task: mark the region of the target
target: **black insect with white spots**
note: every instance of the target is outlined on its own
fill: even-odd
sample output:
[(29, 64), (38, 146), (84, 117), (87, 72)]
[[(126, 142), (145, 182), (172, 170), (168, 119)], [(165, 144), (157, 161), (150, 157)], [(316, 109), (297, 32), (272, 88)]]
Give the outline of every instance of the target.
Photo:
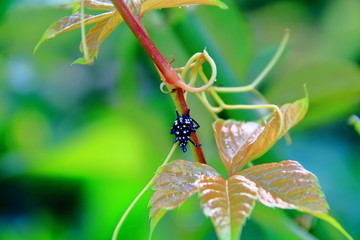
[(171, 129), (170, 134), (175, 134), (176, 138), (173, 142), (175, 143), (179, 141), (180, 142), (179, 146), (182, 148), (182, 152), (186, 152), (187, 150), (186, 146), (189, 140), (195, 147), (201, 146), (201, 144), (198, 144), (192, 141), (190, 137), (192, 132), (196, 132), (196, 131), (200, 126), (196, 121), (189, 116), (189, 114), (190, 110), (188, 110), (187, 114), (183, 115), (179, 115), (179, 114), (176, 110), (177, 116), (177, 117)]

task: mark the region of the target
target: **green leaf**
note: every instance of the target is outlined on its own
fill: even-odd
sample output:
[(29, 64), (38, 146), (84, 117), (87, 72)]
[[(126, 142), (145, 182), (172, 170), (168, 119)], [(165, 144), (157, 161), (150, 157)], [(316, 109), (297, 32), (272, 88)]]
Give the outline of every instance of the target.
[(158, 222), (166, 212), (167, 210), (171, 210), (177, 208), (193, 194), (197, 191), (195, 183), (199, 178), (201, 176), (219, 176), (216, 170), (209, 166), (208, 165), (195, 162), (191, 162), (183, 160), (176, 160), (160, 167), (157, 172), (153, 188), (154, 192), (150, 199), (149, 206), (151, 206), (150, 213), (151, 222), (150, 227), (152, 233)]
[(251, 167), (240, 172), (241, 175), (249, 179), (255, 183), (258, 189), (258, 198), (261, 203), (269, 207), (273, 207), (285, 209), (294, 209), (311, 214), (328, 222), (336, 228), (349, 239), (353, 239), (341, 226), (335, 219), (328, 215), (328, 205), (324, 197), (324, 194), (319, 185), (318, 180), (315, 175), (303, 168), (298, 162), (289, 160), (276, 163), (263, 164)]
[[(111, 33), (123, 20), (120, 14), (117, 11), (111, 12), (112, 13), (111, 17), (100, 21), (93, 27), (90, 29), (86, 36), (86, 42), (89, 58), (87, 62), (84, 57), (82, 57), (78, 59), (74, 62), (72, 63), (85, 64), (93, 64), (95, 58), (97, 57), (99, 50), (100, 47), (103, 42)], [(83, 51), (82, 46), (82, 44), (80, 44), (80, 50)]]
[[(43, 42), (47, 40), (55, 37), (65, 32), (80, 28), (81, 24), (81, 16), (80, 12), (77, 12), (69, 16), (64, 17), (49, 26), (49, 27), (44, 33), (34, 49), (34, 53), (36, 52), (38, 48)], [(106, 12), (108, 13), (104, 13), (96, 15), (90, 15), (84, 14), (84, 24), (86, 25), (101, 21), (110, 18), (113, 14), (113, 12)]]
[(243, 122), (231, 120), (217, 120), (213, 125), (216, 141), (220, 154), (222, 160), (227, 170), (231, 175), (237, 173), (245, 165), (249, 162), (259, 157), (271, 148), (275, 144), (278, 139), (286, 133), (303, 118), (307, 111), (308, 107), (308, 98), (307, 97), (290, 104), (283, 105), (280, 109), (284, 118), (282, 132), (278, 135), (280, 124), (280, 119), (276, 111), (270, 117), (270, 121), (266, 123), (262, 124), (254, 122)]
[(347, 239), (352, 240), (354, 239), (350, 236), (350, 234), (346, 232), (346, 231), (335, 219), (328, 215), (327, 214), (315, 213), (314, 215), (319, 218), (329, 223), (330, 224), (342, 233)]
[(179, 7), (183, 6), (196, 4), (207, 5), (214, 5), (219, 7), (223, 9), (227, 8), (226, 4), (218, 0), (178, 0), (174, 1), (164, 0), (147, 0), (142, 3), (140, 8), (139, 15), (141, 17), (147, 12), (154, 9), (168, 8), (175, 7)]
[(217, 234), (218, 238), (222, 240), (232, 240), (239, 239), (240, 233), (245, 221), (252, 211), (255, 204), (258, 189), (254, 183), (245, 177), (239, 175), (235, 175), (226, 180), (219, 176), (202, 176), (200, 180), (197, 183), (204, 213), (211, 218)]

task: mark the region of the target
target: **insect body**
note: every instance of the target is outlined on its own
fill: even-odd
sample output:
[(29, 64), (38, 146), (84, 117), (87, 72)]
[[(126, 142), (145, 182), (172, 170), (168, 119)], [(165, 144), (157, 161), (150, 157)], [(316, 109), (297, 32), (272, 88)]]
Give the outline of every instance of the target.
[(175, 134), (176, 138), (173, 143), (180, 142), (180, 147), (182, 148), (182, 152), (186, 152), (187, 150), (186, 146), (188, 142), (189, 141), (197, 147), (197, 146), (201, 146), (201, 144), (194, 143), (191, 139), (191, 133), (196, 131), (200, 126), (196, 121), (189, 116), (189, 111), (191, 110), (188, 110), (187, 114), (183, 115), (179, 115), (179, 114), (176, 110), (177, 116), (177, 117), (172, 127), (170, 132), (171, 134)]

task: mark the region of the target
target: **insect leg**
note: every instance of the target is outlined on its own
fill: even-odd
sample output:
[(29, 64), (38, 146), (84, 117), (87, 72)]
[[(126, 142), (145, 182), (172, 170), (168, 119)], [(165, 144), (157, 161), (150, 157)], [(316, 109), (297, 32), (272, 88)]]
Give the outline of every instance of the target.
[(182, 152), (184, 152), (184, 154), (187, 150), (186, 146), (182, 146)]
[(201, 126), (196, 122), (197, 121), (191, 118), (192, 123), (193, 121), (193, 126), (192, 126), (195, 130), (199, 128)]
[(196, 147), (201, 146), (201, 144), (198, 144), (194, 142), (194, 141), (189, 138), (188, 140)]

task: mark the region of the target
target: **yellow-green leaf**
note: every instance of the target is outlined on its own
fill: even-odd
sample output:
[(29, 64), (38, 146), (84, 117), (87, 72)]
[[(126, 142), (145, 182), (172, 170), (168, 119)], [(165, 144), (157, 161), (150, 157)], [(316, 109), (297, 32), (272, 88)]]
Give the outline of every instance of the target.
[(111, 11), (115, 10), (115, 6), (113, 5), (111, 1), (107, 1), (91, 0), (84, 0), (84, 7), (85, 7), (90, 10), (96, 10), (107, 11)]
[(142, 16), (147, 12), (154, 9), (168, 8), (173, 7), (179, 7), (189, 5), (199, 4), (202, 5), (214, 5), (219, 7), (223, 9), (227, 9), (227, 8), (226, 4), (218, 0), (168, 0), (145, 0), (141, 5), (140, 9), (139, 16)]
[(276, 163), (262, 164), (251, 167), (240, 172), (241, 175), (249, 179), (255, 183), (258, 189), (258, 200), (263, 204), (269, 207), (273, 207), (285, 209), (294, 209), (311, 214), (328, 222), (336, 228), (349, 239), (353, 239), (352, 238), (335, 219), (328, 215), (328, 205), (324, 197), (324, 195), (318, 183), (318, 178), (310, 172), (304, 169), (298, 162), (289, 160)]
[(216, 141), (220, 154), (222, 160), (227, 170), (230, 175), (235, 174), (245, 165), (249, 162), (259, 157), (271, 148), (279, 138), (289, 131), (289, 129), (295, 125), (303, 118), (307, 111), (308, 107), (308, 98), (306, 97), (293, 103), (283, 105), (280, 109), (284, 118), (283, 127), (279, 136), (280, 119), (276, 111), (270, 116), (270, 120), (266, 123), (261, 124), (254, 122), (245, 122), (230, 120), (217, 120), (213, 125)]
[[(83, 57), (78, 59), (73, 63), (84, 64), (93, 64), (95, 58), (97, 57), (98, 53), (100, 47), (103, 42), (109, 35), (123, 20), (120, 14), (116, 11), (112, 12), (110, 13), (112, 13), (111, 17), (100, 21), (93, 27), (90, 29), (86, 36), (86, 42), (88, 54), (88, 58), (87, 60)], [(82, 52), (83, 51), (82, 46), (82, 44), (80, 44), (80, 48)]]
[(241, 231), (246, 219), (252, 211), (255, 204), (258, 189), (254, 183), (245, 177), (239, 175), (235, 175), (226, 180), (219, 176), (202, 176), (200, 180), (197, 183), (204, 213), (211, 218), (217, 234), (218, 238), (222, 240), (234, 240), (239, 238)]
[(75, 12), (79, 11), (80, 7), (81, 1), (83, 1), (84, 7), (88, 9), (89, 10), (94, 10), (107, 11), (111, 11), (115, 10), (115, 7), (111, 1), (103, 0), (104, 1), (98, 0), (75, 0), (73, 1), (68, 3), (62, 4), (61, 5), (62, 8), (73, 8), (73, 12)]
[(315, 216), (327, 222), (340, 231), (347, 239), (352, 240), (354, 240), (353, 239), (349, 233), (341, 226), (339, 222), (337, 222), (334, 218), (329, 215), (320, 213), (321, 214), (316, 213)]
[(168, 164), (162, 166), (158, 169), (154, 184), (153, 190), (155, 190), (154, 194), (151, 197), (149, 204), (151, 207), (150, 211), (151, 225), (151, 233), (158, 222), (166, 212), (168, 210), (175, 209), (197, 191), (195, 183), (201, 176), (205, 175), (212, 176), (219, 176), (216, 170), (207, 165), (196, 162), (191, 162), (183, 160), (176, 160)]
[[(43, 42), (47, 40), (55, 37), (65, 32), (73, 30), (79, 28), (81, 25), (81, 16), (80, 12), (77, 12), (69, 16), (64, 17), (49, 26), (49, 27), (44, 33), (36, 46), (34, 50), (34, 54), (38, 48)], [(84, 24), (86, 25), (101, 21), (102, 21), (109, 18), (113, 15), (113, 12), (106, 12), (108, 13), (104, 13), (96, 15), (90, 15), (84, 14), (83, 18), (84, 20)]]

